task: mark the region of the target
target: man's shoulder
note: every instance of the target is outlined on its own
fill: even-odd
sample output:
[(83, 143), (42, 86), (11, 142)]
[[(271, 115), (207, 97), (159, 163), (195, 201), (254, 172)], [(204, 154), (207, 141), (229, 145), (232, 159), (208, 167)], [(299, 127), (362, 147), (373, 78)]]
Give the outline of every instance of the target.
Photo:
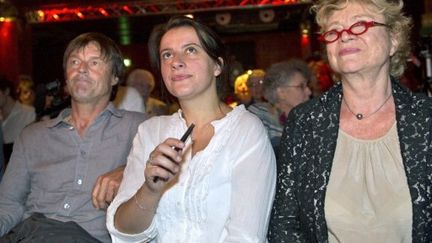
[(143, 121), (149, 118), (147, 114), (141, 112), (131, 111), (121, 109), (119, 110), (118, 110), (122, 115), (123, 118), (136, 120)]

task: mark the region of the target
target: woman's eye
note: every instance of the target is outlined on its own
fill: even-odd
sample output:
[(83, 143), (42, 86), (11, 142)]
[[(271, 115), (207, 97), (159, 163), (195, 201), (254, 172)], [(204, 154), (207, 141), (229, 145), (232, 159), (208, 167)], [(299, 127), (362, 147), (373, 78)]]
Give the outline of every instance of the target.
[(170, 58), (172, 56), (171, 53), (167, 52), (165, 52), (161, 54), (161, 58), (165, 60)]
[(186, 50), (186, 53), (196, 53), (197, 52), (196, 48), (192, 47), (188, 47)]
[(165, 60), (170, 58), (172, 56), (171, 52), (162, 52), (161, 54), (161, 58)]

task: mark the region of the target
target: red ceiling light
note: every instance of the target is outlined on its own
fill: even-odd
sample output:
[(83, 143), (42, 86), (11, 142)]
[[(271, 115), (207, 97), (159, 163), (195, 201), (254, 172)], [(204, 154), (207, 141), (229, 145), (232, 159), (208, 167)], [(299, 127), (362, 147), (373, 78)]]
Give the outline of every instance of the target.
[(103, 8), (100, 8), (98, 9), (101, 14), (106, 17), (110, 16), (109, 15), (107, 11)]
[(80, 19), (84, 19), (85, 17), (82, 12), (78, 11), (75, 12), (75, 13)]
[(133, 11), (128, 7), (130, 6), (124, 5), (122, 8), (123, 10), (130, 14), (133, 14)]
[[(238, 9), (253, 7), (253, 6), (266, 7), (279, 6), (293, 4), (310, 4), (314, 0), (214, 0), (210, 1), (206, 0), (199, 0), (189, 1), (183, 0), (169, 1), (150, 3), (147, 1), (135, 1), (126, 1), (121, 4), (102, 4), (74, 6), (70, 5), (63, 8), (55, 8), (49, 7), (39, 10), (31, 10), (26, 13), (27, 20), (34, 23), (40, 22), (63, 21), (70, 21), (88, 19), (116, 17), (131, 16), (136, 16), (150, 14), (161, 14), (165, 13), (172, 14), (177, 12), (180, 13), (222, 9), (231, 8), (229, 9), (240, 8)], [(39, 15), (40, 11), (45, 15)]]

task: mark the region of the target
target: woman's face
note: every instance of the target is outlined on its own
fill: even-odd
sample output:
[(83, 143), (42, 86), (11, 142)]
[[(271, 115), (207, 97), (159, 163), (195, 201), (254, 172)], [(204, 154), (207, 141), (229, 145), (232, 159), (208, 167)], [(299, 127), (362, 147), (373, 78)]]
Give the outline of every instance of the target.
[(221, 72), (221, 67), (213, 61), (203, 48), (200, 42), (196, 32), (192, 27), (177, 27), (165, 33), (161, 40), (160, 47), (161, 71), (164, 82), (169, 92), (173, 95), (180, 99), (188, 99), (199, 96), (208, 94), (212, 92), (216, 92), (216, 78)]
[(33, 105), (35, 99), (35, 95), (33, 91), (33, 90), (26, 88), (22, 88), (19, 93), (19, 101), (23, 104), (29, 105)]
[[(378, 73), (383, 71), (388, 72), (390, 61), (390, 56), (394, 54), (397, 44), (391, 37), (385, 26), (374, 26), (369, 28), (366, 32), (360, 35), (352, 35), (345, 31), (343, 31), (339, 39), (332, 43), (326, 44), (327, 53), (330, 65), (334, 71), (341, 74), (342, 76), (352, 74), (365, 74)], [(373, 21), (385, 24), (385, 20), (383, 15), (372, 11), (366, 7), (358, 3), (350, 3), (347, 7), (341, 10), (333, 12), (329, 17), (325, 31), (334, 30), (340, 31), (348, 28), (355, 23), (362, 21)]]
[(300, 72), (296, 72), (296, 73), (292, 75), (286, 85), (278, 87), (276, 91), (278, 103), (283, 104), (289, 107), (294, 107), (308, 100), (312, 94), (311, 90), (308, 86), (308, 81)]
[(259, 101), (263, 99), (263, 77), (259, 76), (250, 76), (247, 81), (247, 87), (251, 95), (254, 100)]

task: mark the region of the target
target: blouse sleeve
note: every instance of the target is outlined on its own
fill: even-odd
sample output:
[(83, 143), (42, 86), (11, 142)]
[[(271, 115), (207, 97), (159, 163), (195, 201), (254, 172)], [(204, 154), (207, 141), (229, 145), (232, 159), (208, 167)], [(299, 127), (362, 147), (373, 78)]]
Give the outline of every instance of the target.
[(112, 241), (114, 243), (129, 242), (127, 243), (140, 242), (149, 242), (156, 237), (157, 233), (155, 221), (154, 219), (148, 229), (141, 233), (132, 235), (123, 233), (117, 230), (114, 225), (114, 216), (119, 206), (131, 198), (142, 185), (145, 181), (144, 172), (148, 156), (153, 148), (151, 145), (155, 141), (152, 141), (152, 137), (154, 137), (146, 127), (145, 122), (138, 127), (138, 132), (133, 141), (133, 145), (127, 160), (127, 164), (124, 173), (123, 178), (118, 193), (113, 201), (108, 208), (107, 213), (107, 228), (111, 235)]
[(276, 159), (266, 131), (261, 122), (252, 122), (251, 126), (242, 131), (241, 141), (246, 141), (235, 149), (240, 151), (239, 156), (236, 160), (232, 176), (232, 191), (230, 215), (230, 220), (227, 224), (226, 229), (228, 233), (227, 237), (223, 242), (265, 242), (268, 228), (269, 219), (275, 192), (276, 174)]
[(278, 169), (276, 193), (269, 229), (269, 234), (268, 238), (270, 243), (287, 243), (306, 242), (306, 241), (300, 229), (299, 212), (299, 207), (297, 202), (296, 191), (297, 182), (296, 171), (297, 171), (295, 158), (295, 154), (301, 153), (302, 140), (301, 133), (296, 131), (296, 119), (294, 112), (290, 112), (286, 127), (285, 128), (281, 140), (278, 157)]

